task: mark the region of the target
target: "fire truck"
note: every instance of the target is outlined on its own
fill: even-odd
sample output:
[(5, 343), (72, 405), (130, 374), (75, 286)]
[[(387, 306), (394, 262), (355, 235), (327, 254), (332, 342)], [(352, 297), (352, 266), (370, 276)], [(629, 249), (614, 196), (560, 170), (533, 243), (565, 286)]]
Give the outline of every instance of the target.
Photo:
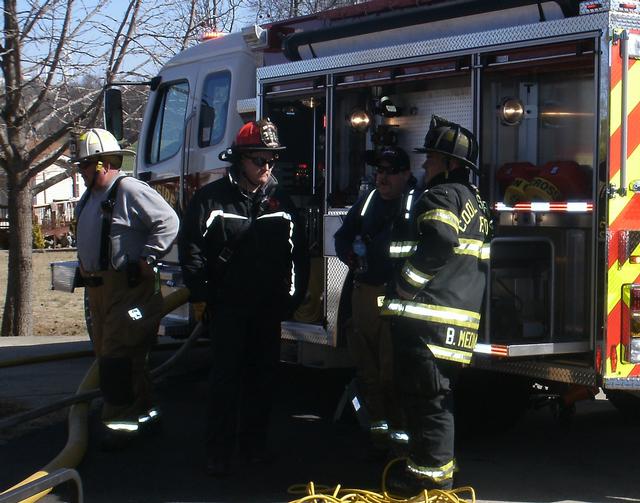
[[(172, 58), (154, 79), (139, 138), (136, 175), (158, 189), (181, 213), (195, 189), (225, 174), (225, 166), (217, 155), (232, 143), (237, 130), (248, 119), (269, 117), (279, 128), (281, 142), (289, 148), (280, 156), (274, 174), (299, 206), (309, 244), (312, 272), (306, 301), (291, 320), (283, 322), (283, 356), (304, 363), (321, 366), (344, 352), (344, 335), (350, 314), (346, 266), (337, 259), (332, 238), (348, 209), (371, 182), (372, 168), (366, 164), (365, 151), (395, 143), (410, 152), (422, 145), (431, 115), (438, 115), (471, 129), (479, 138), (481, 175), (475, 181), (494, 211), (495, 221), (482, 330), (472, 366), (535, 380), (604, 389), (618, 407), (640, 409), (640, 192), (640, 7), (639, 1), (417, 0), (372, 1), (254, 27), (205, 41)], [(169, 255), (163, 278), (172, 285), (180, 282), (176, 253)], [(413, 172), (420, 178), (423, 154), (411, 153)], [(173, 314), (176, 325), (189, 315), (186, 311)], [(114, 107), (106, 105), (108, 124)]]

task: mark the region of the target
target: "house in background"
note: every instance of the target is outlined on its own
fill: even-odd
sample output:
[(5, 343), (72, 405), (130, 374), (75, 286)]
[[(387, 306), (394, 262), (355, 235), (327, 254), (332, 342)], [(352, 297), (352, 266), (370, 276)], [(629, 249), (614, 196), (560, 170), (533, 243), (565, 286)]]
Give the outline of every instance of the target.
[[(86, 189), (79, 173), (73, 175), (35, 195), (34, 200), (34, 206), (42, 206), (57, 201), (72, 200), (80, 198)], [(33, 180), (33, 187), (51, 178), (64, 172), (66, 168), (69, 158), (61, 155), (60, 159), (40, 173)]]
[[(46, 245), (50, 247), (64, 247), (73, 246), (75, 241), (71, 227), (74, 216), (75, 206), (86, 189), (79, 172), (72, 175), (38, 193), (34, 196), (33, 207), (34, 222), (41, 226)], [(54, 163), (36, 176), (31, 182), (34, 187), (64, 172), (68, 166), (69, 158), (63, 155)]]

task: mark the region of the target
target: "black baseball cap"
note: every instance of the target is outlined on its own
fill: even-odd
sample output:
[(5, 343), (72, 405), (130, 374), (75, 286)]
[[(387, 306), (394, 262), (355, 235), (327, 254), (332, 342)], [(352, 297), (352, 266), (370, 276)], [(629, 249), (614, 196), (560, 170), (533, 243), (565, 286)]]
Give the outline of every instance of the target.
[(367, 151), (367, 163), (374, 166), (379, 167), (383, 164), (388, 165), (394, 173), (411, 169), (410, 168), (410, 162), (408, 154), (402, 148), (395, 146), (386, 146), (378, 151)]

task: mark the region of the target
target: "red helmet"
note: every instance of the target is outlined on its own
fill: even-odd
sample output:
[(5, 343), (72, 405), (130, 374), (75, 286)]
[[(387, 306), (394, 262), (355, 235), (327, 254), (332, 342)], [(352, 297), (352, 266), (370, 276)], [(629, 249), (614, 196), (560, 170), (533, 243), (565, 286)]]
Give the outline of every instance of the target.
[(252, 121), (243, 125), (238, 132), (235, 140), (232, 146), (228, 148), (219, 155), (219, 158), (224, 161), (233, 162), (239, 153), (250, 151), (281, 151), (287, 149), (279, 143), (277, 127), (268, 119), (264, 120)]

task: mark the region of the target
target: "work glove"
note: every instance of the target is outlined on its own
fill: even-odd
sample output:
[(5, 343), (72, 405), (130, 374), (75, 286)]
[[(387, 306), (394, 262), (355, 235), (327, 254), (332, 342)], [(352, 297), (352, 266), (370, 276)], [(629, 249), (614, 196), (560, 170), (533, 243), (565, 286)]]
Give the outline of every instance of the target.
[(196, 322), (200, 322), (204, 321), (206, 313), (206, 302), (192, 302), (191, 307), (193, 312), (194, 318)]

